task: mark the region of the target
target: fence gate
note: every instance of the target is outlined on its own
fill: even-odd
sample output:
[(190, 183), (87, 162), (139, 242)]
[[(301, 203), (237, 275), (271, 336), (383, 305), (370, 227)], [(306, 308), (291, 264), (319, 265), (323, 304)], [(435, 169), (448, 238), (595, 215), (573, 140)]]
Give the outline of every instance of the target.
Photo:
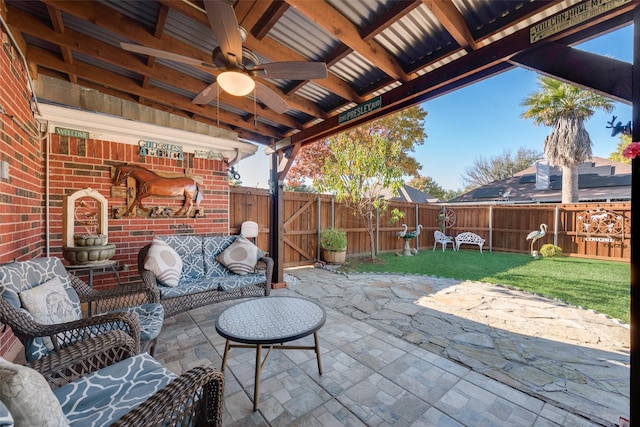
[(284, 236), (284, 267), (289, 267), (312, 264), (317, 257), (318, 208), (317, 199), (317, 195), (311, 194), (307, 194), (287, 193), (284, 205), (284, 224), (282, 225)]

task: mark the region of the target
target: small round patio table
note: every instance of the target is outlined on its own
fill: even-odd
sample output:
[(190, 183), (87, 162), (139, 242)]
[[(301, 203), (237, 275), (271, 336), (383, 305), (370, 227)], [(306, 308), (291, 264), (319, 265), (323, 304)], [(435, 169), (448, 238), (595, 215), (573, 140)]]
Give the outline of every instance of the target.
[[(224, 372), (226, 366), (228, 354), (231, 348), (256, 348), (256, 360), (253, 411), (258, 410), (259, 400), (260, 373), (272, 349), (315, 350), (319, 373), (322, 374), (321, 356), (317, 332), (324, 324), (326, 319), (326, 314), (323, 308), (314, 302), (302, 298), (292, 297), (277, 297), (273, 296), (254, 299), (242, 302), (225, 309), (217, 318), (215, 326), (216, 330), (226, 341), (221, 370)], [(314, 346), (288, 345), (283, 344), (308, 336), (314, 334)], [(262, 346), (270, 347), (262, 361)]]

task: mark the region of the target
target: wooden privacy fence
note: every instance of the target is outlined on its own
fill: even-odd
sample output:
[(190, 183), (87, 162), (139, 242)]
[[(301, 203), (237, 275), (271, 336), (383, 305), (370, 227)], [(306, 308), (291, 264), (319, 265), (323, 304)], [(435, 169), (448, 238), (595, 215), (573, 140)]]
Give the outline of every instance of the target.
[[(380, 252), (402, 251), (403, 240), (396, 237), (396, 233), (402, 229), (401, 224), (406, 224), (411, 232), (420, 223), (423, 227), (421, 234), (411, 241), (411, 246), (421, 250), (432, 250), (434, 242), (433, 233), (440, 227), (439, 215), (445, 209), (448, 226), (445, 230), (446, 234), (453, 236), (466, 231), (474, 232), (486, 240), (485, 251), (530, 253), (530, 241), (525, 240), (528, 233), (539, 228), (541, 223), (548, 224), (547, 234), (534, 245), (538, 251), (543, 244), (550, 243), (562, 247), (563, 255), (579, 257), (630, 262), (630, 203), (562, 204), (489, 204), (475, 205), (421, 204), (398, 202), (391, 202), (389, 209), (378, 216), (375, 237), (375, 251)], [(349, 209), (334, 200), (333, 196), (308, 193), (286, 192), (284, 196), (284, 221), (283, 225), (284, 247), (283, 260), (286, 267), (312, 264), (318, 257), (318, 238), (320, 229), (330, 227), (346, 229), (348, 237), (347, 255), (367, 254), (370, 250), (368, 233)], [(258, 246), (265, 250), (269, 248), (270, 216), (270, 196), (268, 190), (243, 187), (230, 187), (230, 225), (232, 234), (238, 234), (243, 221), (256, 221), (259, 225)], [(395, 207), (406, 215), (397, 224), (390, 223), (391, 211)]]

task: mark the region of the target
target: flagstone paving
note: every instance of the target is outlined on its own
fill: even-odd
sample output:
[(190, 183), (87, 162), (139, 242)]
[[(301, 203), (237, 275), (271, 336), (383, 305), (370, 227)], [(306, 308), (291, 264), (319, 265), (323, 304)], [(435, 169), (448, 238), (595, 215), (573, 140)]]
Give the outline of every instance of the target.
[[(249, 349), (235, 349), (231, 351), (226, 372), (224, 425), (378, 426), (477, 425), (503, 426), (616, 425), (620, 416), (629, 417), (629, 327), (602, 315), (528, 293), (483, 283), (412, 275), (384, 274), (354, 274), (347, 276), (320, 269), (304, 268), (287, 270), (287, 288), (272, 291), (272, 295), (304, 296), (325, 306), (328, 321), (319, 332), (324, 374), (319, 375), (313, 351), (273, 351), (263, 369), (259, 411), (252, 412), (255, 352)], [(225, 340), (216, 333), (214, 325), (218, 313), (238, 300), (190, 311), (166, 320), (155, 357), (177, 373), (203, 363), (220, 367)]]

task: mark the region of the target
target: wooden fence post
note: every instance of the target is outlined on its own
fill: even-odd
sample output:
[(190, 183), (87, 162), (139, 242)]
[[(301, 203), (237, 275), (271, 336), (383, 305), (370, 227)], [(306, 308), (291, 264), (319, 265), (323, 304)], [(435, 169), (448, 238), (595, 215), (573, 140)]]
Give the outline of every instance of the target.
[(558, 246), (558, 237), (559, 217), (559, 207), (560, 206), (556, 205), (554, 215), (555, 215), (554, 220), (554, 246)]
[(493, 205), (489, 205), (489, 234), (488, 238), (489, 242), (489, 250), (490, 254), (492, 252), (493, 242)]
[(319, 262), (320, 261), (321, 255), (320, 240), (321, 224), (321, 205), (322, 207), (320, 195), (317, 198), (317, 249), (316, 258)]

